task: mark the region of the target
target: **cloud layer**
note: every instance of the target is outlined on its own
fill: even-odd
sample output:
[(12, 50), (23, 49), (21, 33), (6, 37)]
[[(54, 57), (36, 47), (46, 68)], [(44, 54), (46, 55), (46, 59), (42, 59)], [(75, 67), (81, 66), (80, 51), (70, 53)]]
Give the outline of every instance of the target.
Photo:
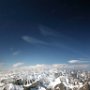
[(24, 65), (24, 63), (19, 62), (14, 64), (11, 66), (14, 68), (20, 67)]
[(27, 42), (33, 44), (39, 44), (48, 45), (48, 43), (44, 41), (31, 37), (27, 36), (22, 36), (22, 39)]
[[(31, 70), (36, 71), (42, 71), (46, 69), (47, 71), (47, 69), (50, 70), (48, 69), (53, 70), (66, 69), (88, 69), (89, 68), (89, 64), (75, 64), (77, 65), (70, 64), (72, 65), (66, 64), (52, 64), (50, 65), (46, 64), (42, 64), (30, 65), (26, 65), (23, 63), (17, 63), (13, 65), (13, 69), (15, 69), (16, 71), (16, 69), (20, 71), (21, 70), (29, 70), (33, 71)], [(19, 66), (19, 70), (18, 68)]]

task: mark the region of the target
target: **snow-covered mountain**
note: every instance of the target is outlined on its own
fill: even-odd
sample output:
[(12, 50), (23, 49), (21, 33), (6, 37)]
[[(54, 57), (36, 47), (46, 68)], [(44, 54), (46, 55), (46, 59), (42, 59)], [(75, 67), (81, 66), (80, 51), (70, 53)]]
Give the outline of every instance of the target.
[(1, 72), (0, 75), (0, 90), (32, 90), (30, 89), (39, 90), (90, 90), (90, 71), (88, 71), (80, 69), (79, 70), (75, 68), (75, 65), (73, 69), (69, 68), (67, 70), (68, 65), (63, 65), (57, 64), (59, 65), (55, 64), (57, 65), (51, 65), (53, 66), (47, 65), (48, 66), (44, 65), (40, 65), (29, 67), (31, 66), (26, 67), (26, 66), (18, 68), (11, 69), (4, 72)]

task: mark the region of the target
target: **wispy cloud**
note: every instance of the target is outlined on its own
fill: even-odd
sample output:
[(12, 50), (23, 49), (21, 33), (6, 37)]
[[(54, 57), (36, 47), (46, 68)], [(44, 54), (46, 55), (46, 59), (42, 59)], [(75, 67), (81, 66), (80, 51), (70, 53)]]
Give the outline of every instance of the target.
[(52, 29), (45, 26), (41, 26), (40, 24), (39, 29), (41, 34), (45, 36), (57, 36), (56, 31), (55, 33)]
[(19, 55), (21, 53), (18, 49), (12, 48), (10, 48), (10, 50), (13, 56)]
[(71, 60), (67, 62), (71, 64), (80, 63), (90, 63), (90, 61), (86, 61), (76, 60)]
[(20, 52), (21, 51), (15, 51), (11, 54), (14, 56), (18, 55)]
[(27, 42), (33, 44), (39, 44), (48, 45), (48, 43), (44, 41), (31, 37), (27, 36), (22, 36), (22, 39)]
[[(73, 39), (65, 35), (62, 32), (58, 32), (58, 30), (57, 31), (54, 29), (49, 28), (47, 26), (39, 25), (39, 29), (41, 34), (44, 36), (47, 37), (47, 36), (50, 36), (48, 37), (48, 40), (50, 40), (50, 42), (49, 45), (51, 45), (56, 47), (59, 47), (64, 49), (66, 49), (73, 52), (78, 53), (79, 51), (75, 49), (73, 49), (73, 47), (70, 46), (70, 44), (72, 45), (72, 43), (71, 43), (73, 41)], [(70, 42), (70, 44), (68, 45), (68, 42)], [(67, 42), (67, 41), (69, 41)], [(75, 44), (76, 44), (76, 43)], [(81, 53), (81, 52), (80, 52)]]
[(15, 68), (25, 65), (23, 64), (25, 63), (19, 62), (14, 64), (13, 63), (12, 67)]

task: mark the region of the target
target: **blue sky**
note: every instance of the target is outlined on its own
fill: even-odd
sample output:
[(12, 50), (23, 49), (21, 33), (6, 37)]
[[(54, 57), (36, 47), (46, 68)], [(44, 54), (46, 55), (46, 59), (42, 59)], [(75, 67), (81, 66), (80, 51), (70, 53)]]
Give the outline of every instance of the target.
[[(28, 1), (19, 1), (17, 0), (12, 2), (11, 0), (7, 1), (0, 1), (0, 48), (0, 62), (2, 63), (6, 63), (9, 65), (11, 65), (18, 62), (22, 62), (28, 64), (45, 64), (64, 63), (68, 63), (69, 60), (78, 60), (85, 61), (89, 62), (90, 58), (90, 19), (89, 7), (82, 9), (83, 5), (79, 4), (76, 0), (77, 5), (74, 5), (74, 0), (72, 3), (68, 1), (69, 2), (63, 2), (62, 0), (60, 4), (58, 1), (41, 1), (40, 3), (37, 1), (35, 1), (35, 3), (31, 0), (32, 1), (26, 0)], [(69, 4), (72, 4), (72, 7), (69, 6)], [(48, 3), (51, 2), (50, 4)], [(65, 5), (67, 6), (62, 6)]]
[[(16, 28), (13, 28), (10, 30), (3, 30), (0, 36), (2, 41), (0, 49), (1, 49), (0, 53), (0, 58), (1, 62), (5, 62), (9, 64), (12, 64), (18, 62), (22, 62), (28, 64), (46, 64), (63, 63), (68, 63), (69, 60), (77, 59), (78, 60), (89, 60), (89, 52), (88, 52), (90, 49), (88, 44), (90, 43), (86, 42), (86, 43), (72, 38), (72, 37), (63, 34), (57, 30), (55, 30), (49, 27), (41, 25), (36, 25), (34, 29), (34, 27), (31, 28), (31, 30), (25, 30), (25, 29), (17, 31), (19, 30), (15, 29), (17, 30), (11, 30), (14, 29)], [(88, 47), (84, 46), (87, 45), (88, 45)], [(23, 28), (23, 27), (24, 26), (20, 27)], [(36, 31), (33, 31), (34, 30)]]

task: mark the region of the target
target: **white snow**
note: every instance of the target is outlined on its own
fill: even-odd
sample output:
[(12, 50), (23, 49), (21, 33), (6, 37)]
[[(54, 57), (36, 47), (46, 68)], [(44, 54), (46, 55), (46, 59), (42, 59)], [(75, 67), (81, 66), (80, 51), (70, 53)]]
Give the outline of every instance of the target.
[[(26, 69), (28, 70), (22, 70), (24, 69), (20, 70), (15, 70), (9, 71), (6, 73), (7, 72), (3, 73), (0, 73), (0, 86), (0, 90), (2, 90), (4, 89), (1, 89), (2, 86), (3, 88), (3, 86), (7, 88), (7, 90), (24, 90), (23, 86), (25, 87), (29, 87), (31, 86), (33, 82), (38, 82), (36, 81), (40, 82), (39, 81), (43, 84), (42, 85), (38, 84), (39, 85), (37, 89), (35, 88), (31, 89), (34, 90), (32, 89), (37, 90), (46, 90), (46, 88), (49, 88), (54, 89), (54, 88), (56, 85), (61, 83), (62, 82), (66, 88), (69, 88), (73, 90), (74, 87), (75, 89), (75, 87), (79, 89), (79, 88), (83, 87), (83, 83), (80, 81), (83, 80), (83, 81), (87, 79), (86, 77), (86, 73), (84, 72), (80, 72), (82, 71), (77, 72), (77, 73), (76, 77), (74, 77), (71, 75), (75, 73), (72, 69), (71, 71), (67, 70), (69, 71), (65, 70), (59, 70), (61, 69), (57, 70), (56, 68), (54, 69), (51, 67), (49, 67), (49, 69), (44, 70), (40, 72), (40, 69), (38, 73), (37, 71), (34, 67), (34, 70)], [(20, 78), (23, 83), (22, 85), (16, 85), (12, 84), (13, 81), (18, 80), (19, 80)], [(60, 74), (56, 79), (55, 74), (55, 73), (59, 73)], [(5, 79), (6, 83), (6, 85), (3, 81), (1, 84), (2, 79), (4, 81)], [(27, 81), (27, 83), (24, 82)], [(89, 83), (90, 85), (90, 82), (88, 82)]]

